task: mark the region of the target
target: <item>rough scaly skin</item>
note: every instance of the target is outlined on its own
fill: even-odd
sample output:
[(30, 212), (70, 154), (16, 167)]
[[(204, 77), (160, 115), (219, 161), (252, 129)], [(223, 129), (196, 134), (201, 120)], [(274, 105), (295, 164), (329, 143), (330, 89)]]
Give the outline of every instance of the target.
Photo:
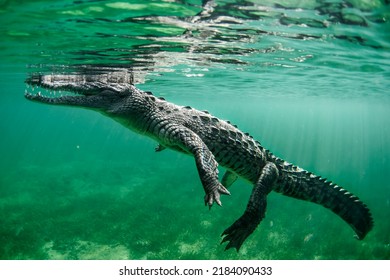
[[(253, 184), (253, 190), (245, 211), (241, 217), (223, 232), (223, 242), (228, 242), (226, 249), (234, 248), (238, 251), (245, 240), (256, 228), (265, 215), (268, 193), (273, 190), (292, 197), (318, 203), (331, 210), (347, 222), (356, 232), (358, 239), (363, 239), (373, 226), (371, 215), (366, 205), (353, 195), (338, 186), (274, 156), (249, 135), (240, 131), (236, 126), (212, 116), (207, 112), (176, 105), (154, 96), (149, 92), (141, 91), (131, 84), (131, 78), (113, 75), (33, 75), (27, 79), (26, 84), (57, 90), (65, 90), (80, 94), (76, 96), (48, 97), (37, 94), (26, 93), (25, 97), (30, 100), (55, 105), (77, 106), (96, 110), (113, 119), (130, 129), (155, 139), (159, 143), (156, 152), (168, 148), (194, 156), (200, 179), (205, 192), (204, 203), (210, 207), (215, 203), (221, 205), (220, 195), (229, 193), (227, 189), (239, 176)], [(227, 169), (221, 183), (218, 179), (218, 164)]]

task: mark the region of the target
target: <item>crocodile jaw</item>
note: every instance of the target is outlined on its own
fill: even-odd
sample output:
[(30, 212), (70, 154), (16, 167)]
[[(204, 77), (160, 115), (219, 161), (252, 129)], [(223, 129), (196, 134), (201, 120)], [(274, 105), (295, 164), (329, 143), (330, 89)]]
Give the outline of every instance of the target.
[[(120, 104), (123, 100), (131, 95), (131, 91), (132, 85), (123, 83), (123, 80), (114, 79), (109, 75), (40, 75), (39, 74), (28, 77), (25, 82), (28, 86), (25, 93), (25, 97), (30, 100), (42, 103), (57, 105), (63, 105), (76, 106), (94, 109), (104, 112), (108, 112), (116, 104)], [(32, 93), (30, 90), (30, 85), (32, 88)], [(37, 86), (38, 90), (34, 90)]]

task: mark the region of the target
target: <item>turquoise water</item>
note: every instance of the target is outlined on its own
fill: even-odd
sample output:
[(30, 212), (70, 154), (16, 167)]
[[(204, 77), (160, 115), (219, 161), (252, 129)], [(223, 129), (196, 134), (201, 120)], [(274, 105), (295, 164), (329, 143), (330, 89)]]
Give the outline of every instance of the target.
[[(387, 0), (345, 1), (284, 0), (210, 1), (160, 1), (0, 1), (0, 51), (1, 55), (0, 76), (0, 259), (390, 259), (390, 187), (388, 177), (390, 166), (390, 24), (390, 6)], [(76, 108), (54, 107), (33, 103), (24, 99), (25, 79), (30, 72), (70, 72), (87, 66), (102, 67), (104, 71), (121, 68), (132, 69), (138, 87), (181, 105), (190, 105), (231, 121), (250, 134), (276, 155), (335, 182), (355, 194), (369, 206), (374, 218), (375, 226), (363, 241), (354, 240), (352, 229), (334, 214), (320, 206), (273, 193), (269, 195), (266, 217), (237, 254), (234, 250), (223, 251), (220, 234), (243, 213), (252, 187), (241, 179), (231, 187), (231, 196), (222, 198), (223, 207), (213, 207), (210, 212), (203, 204), (203, 190), (192, 158), (172, 151), (154, 152), (155, 142), (134, 133), (96, 112)]]

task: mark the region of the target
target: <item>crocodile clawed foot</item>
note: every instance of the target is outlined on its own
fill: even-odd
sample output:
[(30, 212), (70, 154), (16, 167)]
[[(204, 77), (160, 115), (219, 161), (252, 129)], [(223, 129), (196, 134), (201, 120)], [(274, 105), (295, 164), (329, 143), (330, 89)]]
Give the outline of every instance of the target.
[(221, 199), (220, 201), (220, 196), (221, 194), (230, 195), (230, 193), (223, 185), (219, 183), (217, 187), (213, 188), (212, 187), (212, 191), (206, 194), (204, 199), (206, 207), (208, 204), (209, 208), (210, 210), (214, 202), (218, 204), (220, 206), (222, 206)]
[(225, 251), (231, 248), (235, 248), (238, 252), (240, 248), (249, 235), (255, 230), (258, 224), (256, 223), (251, 222), (248, 216), (244, 214), (243, 216), (242, 216), (237, 220), (228, 228), (223, 232), (221, 236), (224, 236), (223, 241), (222, 239), (221, 244), (225, 242), (228, 242), (227, 246), (225, 247)]

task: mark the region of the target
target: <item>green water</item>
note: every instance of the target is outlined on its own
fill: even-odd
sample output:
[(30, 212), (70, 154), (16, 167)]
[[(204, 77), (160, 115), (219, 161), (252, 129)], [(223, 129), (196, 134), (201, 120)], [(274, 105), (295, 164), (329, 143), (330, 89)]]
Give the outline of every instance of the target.
[[(0, 132), (0, 259), (390, 259), (390, 185), (388, 180), (390, 167), (390, 6), (387, 0), (344, 1), (282, 0), (215, 1), (203, 9), (201, 0), (175, 1), (4, 1), (0, 2)], [(86, 65), (111, 69), (125, 68), (134, 70), (137, 86), (175, 103), (209, 111), (222, 119), (228, 119), (250, 134), (276, 155), (335, 182), (356, 195), (369, 206), (375, 221), (374, 228), (363, 241), (357, 241), (351, 228), (334, 214), (320, 206), (273, 193), (269, 195), (266, 217), (237, 254), (234, 250), (224, 251), (219, 235), (243, 213), (252, 187), (241, 179), (230, 188), (231, 196), (222, 198), (223, 207), (213, 207), (210, 212), (203, 204), (203, 190), (192, 158), (172, 151), (154, 152), (155, 142), (134, 133), (98, 113), (76, 108), (54, 107), (33, 103), (24, 99), (24, 80), (29, 72), (69, 72)]]

